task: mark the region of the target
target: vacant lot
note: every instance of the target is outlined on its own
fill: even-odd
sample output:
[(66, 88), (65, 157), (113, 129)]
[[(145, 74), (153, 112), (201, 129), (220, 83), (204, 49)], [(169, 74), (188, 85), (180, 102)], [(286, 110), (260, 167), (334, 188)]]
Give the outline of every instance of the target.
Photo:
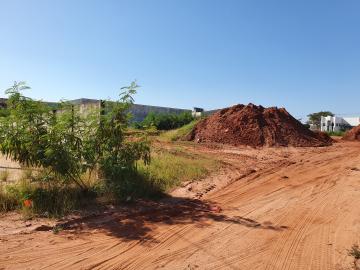
[[(172, 192), (173, 197), (157, 202), (140, 202), (136, 204), (117, 208), (112, 206), (105, 212), (83, 218), (50, 222), (41, 228), (42, 220), (23, 222), (14, 214), (8, 214), (0, 218), (0, 269), (300, 269), (352, 269), (352, 260), (346, 251), (359, 241), (360, 227), (360, 143), (342, 142), (326, 148), (272, 148), (258, 149), (229, 147), (213, 145), (207, 146), (188, 144), (181, 145), (182, 151), (213, 156), (221, 161), (221, 168), (201, 181), (184, 183), (182, 187)], [(56, 222), (62, 222), (59, 230), (50, 229)], [(169, 144), (163, 147), (180, 147)]]

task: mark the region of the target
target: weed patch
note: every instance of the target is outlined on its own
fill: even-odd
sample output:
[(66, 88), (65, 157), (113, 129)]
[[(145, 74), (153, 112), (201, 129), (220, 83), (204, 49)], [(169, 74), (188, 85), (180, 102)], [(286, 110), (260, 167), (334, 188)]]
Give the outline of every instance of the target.
[(183, 183), (181, 182), (199, 179), (207, 175), (212, 170), (216, 169), (218, 167), (216, 160), (198, 154), (190, 153), (184, 150), (179, 149), (171, 150), (158, 150), (153, 151), (151, 163), (147, 166), (139, 165), (138, 170), (141, 175), (159, 189), (164, 192), (168, 191), (173, 188)]
[(199, 121), (200, 120), (194, 120), (188, 124), (181, 127), (177, 129), (172, 130), (165, 132), (160, 135), (160, 139), (162, 139), (166, 141), (175, 141), (180, 140), (185, 137), (192, 131), (194, 127)]

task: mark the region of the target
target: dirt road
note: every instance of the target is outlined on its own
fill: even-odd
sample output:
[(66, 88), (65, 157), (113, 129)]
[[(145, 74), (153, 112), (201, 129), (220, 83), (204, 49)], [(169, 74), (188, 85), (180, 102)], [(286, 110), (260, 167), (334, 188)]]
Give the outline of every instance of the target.
[(168, 199), (150, 206), (143, 204), (132, 210), (116, 210), (67, 224), (64, 230), (57, 235), (47, 231), (41, 232), (5, 234), (0, 236), (0, 269), (247, 269), (327, 269), (352, 269), (352, 259), (346, 250), (360, 241), (360, 143), (345, 142), (326, 148), (308, 148), (304, 149), (286, 148), (256, 150), (235, 148), (200, 150), (216, 154), (229, 165), (225, 170), (205, 180), (202, 185), (190, 184), (172, 193), (177, 196), (188, 195), (188, 199)]

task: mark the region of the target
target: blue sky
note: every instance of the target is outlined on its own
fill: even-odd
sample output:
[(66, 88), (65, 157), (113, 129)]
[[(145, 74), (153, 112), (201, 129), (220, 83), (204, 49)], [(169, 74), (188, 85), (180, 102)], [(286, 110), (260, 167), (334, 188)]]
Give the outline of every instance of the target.
[(136, 103), (186, 108), (201, 106), (208, 109), (225, 107), (233, 104), (251, 102), (268, 106), (284, 106), (297, 117), (302, 117), (311, 112), (327, 109), (340, 114), (360, 114), (360, 1), (356, 0), (155, 0), (21, 0), (0, 0), (0, 89), (5, 89), (15, 80), (25, 80), (33, 89), (26, 94), (30, 97), (52, 101), (84, 97), (93, 98), (116, 98), (120, 87), (128, 84), (135, 78), (142, 87), (136, 97)]

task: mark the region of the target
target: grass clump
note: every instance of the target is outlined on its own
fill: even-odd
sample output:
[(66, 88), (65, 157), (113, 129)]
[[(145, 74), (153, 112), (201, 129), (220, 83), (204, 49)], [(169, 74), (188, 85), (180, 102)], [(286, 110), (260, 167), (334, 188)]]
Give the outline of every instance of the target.
[(194, 120), (188, 124), (181, 127), (177, 129), (172, 130), (165, 132), (160, 135), (160, 138), (165, 140), (166, 141), (175, 141), (180, 140), (185, 137), (192, 131), (195, 126), (199, 121), (200, 120)]
[(9, 177), (9, 171), (7, 170), (3, 170), (5, 171), (1, 171), (0, 174), (0, 181), (3, 182), (7, 182)]
[(1, 188), (0, 193), (0, 212), (6, 212), (14, 210), (19, 210), (27, 217), (37, 215), (49, 217), (59, 217), (67, 214), (74, 210), (82, 208), (85, 204), (90, 202), (96, 197), (94, 192), (89, 190), (85, 191), (75, 186), (62, 186), (45, 184), (36, 182), (32, 182), (26, 179), (22, 179), (18, 183)]
[(335, 131), (331, 132), (325, 132), (330, 136), (337, 136), (341, 137), (344, 136), (345, 132), (346, 131)]
[(348, 253), (350, 255), (348, 256), (352, 256), (355, 260), (360, 260), (360, 249), (358, 245), (353, 245), (351, 249), (350, 249)]
[(190, 153), (180, 148), (173, 150), (168, 150), (158, 149), (153, 151), (151, 164), (147, 166), (139, 165), (139, 172), (151, 183), (162, 191), (164, 192), (168, 191), (186, 181), (197, 180), (207, 175), (212, 170), (217, 169), (217, 162), (209, 157), (198, 154)]
[(18, 208), (19, 207), (19, 203), (18, 200), (14, 194), (12, 194), (6, 191), (6, 189), (2, 186), (0, 186), (0, 212), (6, 212), (14, 210)]
[(359, 265), (358, 264), (360, 260), (360, 249), (358, 245), (353, 245), (351, 249), (349, 250), (348, 251), (348, 255), (352, 257), (353, 257), (354, 261), (353, 259), (353, 269), (359, 269)]

